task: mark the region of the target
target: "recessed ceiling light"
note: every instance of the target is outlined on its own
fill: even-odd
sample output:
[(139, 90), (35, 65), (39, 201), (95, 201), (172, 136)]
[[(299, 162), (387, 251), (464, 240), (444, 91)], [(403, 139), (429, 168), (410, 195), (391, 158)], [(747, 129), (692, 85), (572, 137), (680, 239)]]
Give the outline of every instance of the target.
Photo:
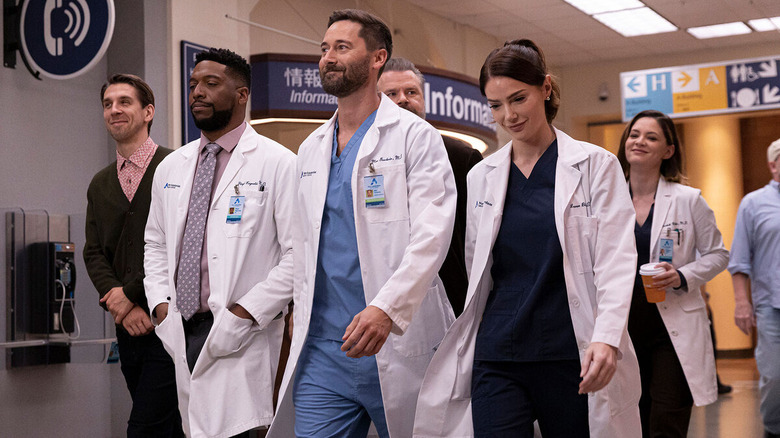
[(697, 27), (686, 29), (690, 34), (699, 39), (705, 39), (719, 37), (747, 34), (752, 32), (750, 28), (743, 22), (733, 22), (731, 23), (727, 23), (707, 26)]
[(637, 8), (645, 6), (640, 0), (563, 0), (566, 2), (585, 13), (589, 15), (606, 12)]
[(617, 11), (637, 8), (645, 6), (640, 0), (563, 0), (566, 2), (585, 13), (589, 15), (600, 13)]
[(624, 36), (628, 37), (661, 33), (674, 31), (678, 29), (675, 25), (665, 19), (648, 7), (647, 7), (614, 12), (610, 12), (593, 15), (594, 18)]
[(768, 31), (773, 31), (780, 30), (780, 17), (773, 17), (771, 18), (766, 18), (750, 20), (749, 19), (748, 23), (754, 30), (759, 32)]

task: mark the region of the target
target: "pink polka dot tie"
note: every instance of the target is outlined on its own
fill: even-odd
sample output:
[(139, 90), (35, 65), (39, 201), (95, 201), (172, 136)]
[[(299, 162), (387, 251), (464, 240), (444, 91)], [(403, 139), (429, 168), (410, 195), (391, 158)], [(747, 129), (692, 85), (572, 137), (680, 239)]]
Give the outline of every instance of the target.
[(221, 147), (215, 143), (208, 143), (205, 147), (206, 155), (197, 167), (194, 183), (192, 188), (178, 269), (176, 296), (176, 302), (180, 312), (185, 320), (189, 320), (197, 311), (200, 307), (200, 263), (205, 229), (216, 163), (216, 155)]

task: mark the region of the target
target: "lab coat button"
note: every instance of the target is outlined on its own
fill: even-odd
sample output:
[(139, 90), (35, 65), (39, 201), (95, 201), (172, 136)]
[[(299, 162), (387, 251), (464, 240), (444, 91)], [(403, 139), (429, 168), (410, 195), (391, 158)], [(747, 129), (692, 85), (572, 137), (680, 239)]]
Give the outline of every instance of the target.
[(668, 308), (666, 305), (662, 305), (662, 309), (665, 310), (669, 309)]
[(588, 346), (588, 344), (584, 342), (581, 345), (581, 349), (586, 350)]
[(581, 305), (580, 304), (579, 300), (575, 298), (575, 299), (572, 300), (572, 305), (576, 308), (577, 308)]
[(320, 225), (320, 220), (319, 222), (318, 220), (314, 222), (314, 227), (315, 229), (319, 229)]
[(678, 331), (674, 330), (673, 329), (670, 333), (671, 335), (676, 337), (677, 335), (678, 337)]
[(214, 260), (216, 260), (218, 258), (216, 254), (213, 254), (211, 258)]

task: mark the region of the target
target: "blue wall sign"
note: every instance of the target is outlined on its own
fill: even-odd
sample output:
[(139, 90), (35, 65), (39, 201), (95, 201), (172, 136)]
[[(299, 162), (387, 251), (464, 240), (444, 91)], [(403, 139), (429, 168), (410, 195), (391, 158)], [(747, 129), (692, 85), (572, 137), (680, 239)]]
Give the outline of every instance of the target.
[[(263, 54), (251, 56), (252, 76), (251, 113), (253, 119), (274, 117), (297, 118), (315, 118), (326, 119), (331, 117), (337, 108), (337, 98), (324, 92), (321, 85), (318, 67), (319, 56), (313, 55)], [(442, 70), (420, 67), (426, 79), (424, 90), (426, 106), (426, 118), (436, 127), (475, 134), (495, 141), (495, 127), (491, 113), (475, 79)]]
[(189, 83), (195, 64), (195, 57), (198, 53), (209, 50), (208, 47), (185, 41), (181, 41), (182, 92), (181, 97), (182, 121), (182, 142), (185, 144), (200, 138), (200, 130), (196, 127), (190, 110), (188, 101), (189, 95)]
[(114, 29), (115, 12), (113, 0), (37, 0), (23, 2), (20, 18), (20, 37), (21, 47), (32, 68), (51, 78), (58, 79), (67, 79), (78, 76), (96, 65), (108, 48)]

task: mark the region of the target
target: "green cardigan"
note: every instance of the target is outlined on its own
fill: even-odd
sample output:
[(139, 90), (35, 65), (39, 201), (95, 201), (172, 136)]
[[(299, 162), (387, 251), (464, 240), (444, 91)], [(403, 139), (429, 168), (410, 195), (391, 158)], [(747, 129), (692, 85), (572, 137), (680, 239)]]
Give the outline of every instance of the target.
[(83, 255), (88, 273), (101, 298), (115, 287), (122, 287), (127, 298), (149, 312), (143, 282), (144, 232), (150, 207), (153, 176), (158, 165), (172, 150), (158, 146), (131, 202), (129, 202), (119, 183), (116, 161), (100, 171), (93, 178), (87, 191), (86, 238)]

